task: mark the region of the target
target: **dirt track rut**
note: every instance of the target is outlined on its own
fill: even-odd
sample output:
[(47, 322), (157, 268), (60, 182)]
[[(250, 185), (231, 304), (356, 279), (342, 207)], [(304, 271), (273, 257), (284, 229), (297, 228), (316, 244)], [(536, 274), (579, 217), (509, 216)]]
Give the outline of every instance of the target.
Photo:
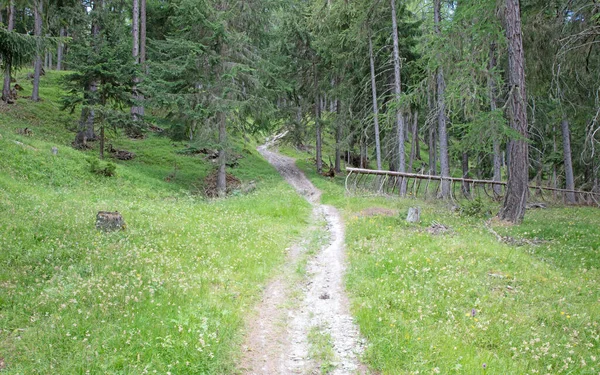
[(348, 300), (345, 292), (343, 280), (345, 269), (344, 226), (339, 212), (333, 207), (319, 204), (321, 193), (304, 175), (296, 166), (293, 159), (269, 150), (266, 145), (260, 147), (259, 151), (299, 193), (307, 199), (313, 207), (313, 222), (325, 221), (329, 242), (319, 250), (316, 255), (308, 260), (306, 276), (299, 282), (290, 276), (295, 271), (308, 243), (307, 238), (289, 249), (288, 258), (281, 275), (272, 280), (266, 288), (253, 320), (249, 322), (249, 328), (244, 347), (244, 353), (240, 368), (244, 375), (268, 375), (315, 374), (320, 373), (319, 363), (309, 356), (310, 343), (308, 337), (311, 330), (317, 329), (331, 337), (331, 343), (335, 358), (330, 364), (334, 367), (329, 373), (335, 375), (366, 374), (366, 369), (360, 362), (359, 358), (364, 346), (355, 323), (348, 310)]

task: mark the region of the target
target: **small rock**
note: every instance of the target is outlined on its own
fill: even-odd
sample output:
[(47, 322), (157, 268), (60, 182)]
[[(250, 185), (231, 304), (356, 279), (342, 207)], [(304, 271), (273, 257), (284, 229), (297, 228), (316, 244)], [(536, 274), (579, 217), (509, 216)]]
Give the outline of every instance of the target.
[(319, 297), (319, 298), (324, 300), (326, 299), (330, 299), (330, 295), (326, 292), (322, 293)]
[(52, 150), (51, 151), (53, 155), (57, 155), (58, 153), (58, 148), (56, 147), (52, 147)]

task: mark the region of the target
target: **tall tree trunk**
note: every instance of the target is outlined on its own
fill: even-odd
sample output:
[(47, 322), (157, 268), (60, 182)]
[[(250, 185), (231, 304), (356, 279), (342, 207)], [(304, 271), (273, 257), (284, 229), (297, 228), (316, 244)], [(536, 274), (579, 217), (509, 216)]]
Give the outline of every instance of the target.
[(316, 64), (313, 63), (314, 74), (315, 104), (315, 120), (316, 142), (316, 162), (317, 172), (322, 174), (322, 133), (320, 120), (321, 114), (321, 103), (322, 105), (321, 97), (318, 90), (318, 80)]
[(53, 55), (52, 51), (48, 51), (48, 70), (52, 70), (53, 68)]
[[(2, 100), (7, 103), (12, 102), (13, 98), (12, 97), (10, 86), (11, 82), (11, 76), (12, 70), (11, 61), (7, 60), (3, 62), (5, 66), (4, 74), (4, 78), (2, 96)], [(14, 29), (15, 11), (14, 0), (9, 0), (7, 8), (7, 31), (13, 31)]]
[[(561, 130), (563, 141), (563, 151), (564, 161), (565, 177), (566, 189), (571, 190), (575, 190), (574, 179), (571, 148), (570, 131), (569, 123), (567, 119), (563, 118), (561, 125)], [(575, 204), (575, 193), (566, 193), (566, 202), (569, 204)]]
[(132, 55), (136, 64), (139, 63), (139, 17), (140, 13), (139, 6), (139, 0), (133, 0), (133, 4), (132, 7), (133, 11), (132, 16)]
[(414, 115), (413, 122), (414, 120), (413, 127), (413, 139), (415, 146), (415, 159), (420, 160), (422, 160), (421, 156), (420, 147), (419, 131), (418, 120), (418, 110), (416, 110)]
[[(497, 63), (496, 56), (496, 43), (492, 42), (490, 45), (490, 52), (488, 69), (489, 73), (488, 80), (488, 84), (490, 100), (490, 108), (492, 112), (497, 111), (497, 94), (496, 83), (492, 75)], [(501, 179), (502, 155), (501, 155), (499, 134), (495, 134), (493, 137), (493, 181), (500, 183)], [(493, 185), (493, 190), (496, 196), (500, 196), (502, 193), (502, 185)]]
[(226, 152), (227, 139), (226, 124), (226, 114), (222, 111), (218, 113), (219, 128), (219, 148), (218, 161), (219, 165), (217, 179), (217, 192), (219, 197), (225, 197), (227, 188), (226, 183), (226, 163), (227, 159)]
[(371, 35), (369, 31), (369, 46), (370, 68), (372, 95), (373, 108), (374, 126), (375, 133), (376, 155), (377, 169), (382, 170), (381, 151), (380, 139), (379, 122), (379, 113), (377, 97), (377, 93), (375, 71), (375, 67), (373, 49)]
[(408, 170), (411, 174), (413, 171), (413, 165), (414, 161), (417, 156), (418, 149), (419, 145), (418, 134), (418, 112), (419, 111), (415, 110), (412, 116), (412, 124), (411, 133), (412, 137), (411, 144), (411, 151), (410, 153)]
[(437, 175), (437, 158), (436, 160), (437, 155), (436, 134), (434, 126), (430, 126), (428, 139), (429, 143), (429, 175)]
[[(401, 86), (400, 63), (399, 48), (398, 31), (396, 7), (396, 0), (391, 0), (392, 21), (393, 49), (394, 79), (394, 89), (395, 97), (398, 106), (401, 96)], [(396, 115), (397, 135), (399, 159), (398, 172), (406, 172), (405, 147), (405, 127), (403, 115), (400, 108), (396, 108)], [(406, 179), (401, 179), (399, 192), (402, 197), (406, 194)]]
[[(64, 45), (63, 41), (58, 43), (57, 52), (57, 59), (56, 70), (61, 71), (63, 67), (62, 65), (63, 57)], [(59, 31), (59, 37), (63, 38), (65, 35), (65, 31), (64, 27), (61, 27)]]
[[(132, 9), (132, 56), (134, 60), (134, 64), (138, 67), (140, 61), (139, 57), (140, 51), (140, 28), (139, 30), (140, 13), (139, 0), (133, 0)], [(137, 86), (139, 82), (139, 77), (138, 79), (137, 74), (133, 79), (132, 93), (133, 103), (130, 111), (133, 119), (135, 121), (139, 120), (138, 94), (138, 90)]]
[[(442, 178), (446, 178), (450, 177), (449, 159), (448, 150), (447, 122), (445, 100), (445, 83), (443, 69), (440, 65), (437, 71), (436, 81), (437, 83), (437, 103), (438, 129), (440, 160), (441, 174)], [(435, 32), (439, 37), (441, 34), (441, 30), (440, 26), (441, 18), (441, 4), (440, 0), (435, 0), (434, 5), (434, 16)], [(448, 199), (450, 196), (450, 180), (442, 180), (440, 195), (442, 199)]]
[(335, 161), (335, 165), (334, 169), (335, 173), (341, 173), (341, 143), (343, 127), (343, 124), (340, 117), (341, 115), (341, 104), (339, 99), (336, 99), (335, 104), (335, 109), (337, 113), (336, 119), (337, 123), (336, 130), (336, 140)]
[[(78, 132), (75, 137), (74, 146), (77, 148), (83, 148), (87, 147), (87, 141), (94, 141), (97, 139), (94, 128), (95, 122), (95, 110), (93, 109), (93, 105), (97, 104), (96, 94), (98, 87), (98, 83), (94, 80), (89, 83), (84, 93), (84, 98), (86, 102), (82, 107), (81, 115), (78, 128)], [(96, 20), (91, 26), (92, 43), (91, 47), (95, 50), (97, 50), (98, 40), (100, 33), (100, 25)], [(93, 3), (92, 11), (98, 11), (102, 9), (103, 4), (102, 0), (98, 0)]]
[(105, 138), (105, 127), (106, 126), (102, 125), (100, 127), (100, 159), (104, 159)]
[(509, 78), (509, 99), (510, 111), (509, 122), (512, 129), (519, 133), (522, 138), (511, 140), (508, 183), (504, 203), (499, 215), (501, 219), (516, 223), (521, 222), (525, 214), (525, 208), (528, 196), (528, 129), (526, 105), (525, 73), (524, 68), (524, 56), (521, 27), (521, 20), (519, 0), (506, 0), (505, 13), (506, 33), (508, 44), (508, 50), (509, 64), (508, 68)]
[(367, 168), (368, 166), (367, 147), (366, 136), (365, 131), (361, 132), (360, 143), (360, 168)]
[[(469, 157), (467, 152), (463, 152), (462, 155), (462, 163), (461, 161), (462, 169), (462, 178), (469, 178)], [(462, 183), (462, 187), (463, 193), (467, 196), (469, 196), (470, 192), (470, 187), (469, 183), (463, 181)]]
[[(139, 59), (142, 71), (142, 77), (147, 74), (146, 55), (146, 47), (147, 23), (146, 0), (140, 0), (140, 42)], [(144, 94), (138, 91), (137, 96), (138, 104), (137, 113), (143, 117), (145, 113), (145, 109), (143, 104), (144, 98)], [(138, 78), (141, 83), (142, 78)]]
[(33, 88), (31, 98), (32, 101), (39, 101), (39, 84), (42, 67), (42, 52), (40, 48), (40, 44), (39, 40), (42, 36), (42, 24), (43, 0), (36, 0), (34, 3), (34, 34), (38, 39), (38, 46), (36, 50), (36, 55), (34, 65), (34, 71)]

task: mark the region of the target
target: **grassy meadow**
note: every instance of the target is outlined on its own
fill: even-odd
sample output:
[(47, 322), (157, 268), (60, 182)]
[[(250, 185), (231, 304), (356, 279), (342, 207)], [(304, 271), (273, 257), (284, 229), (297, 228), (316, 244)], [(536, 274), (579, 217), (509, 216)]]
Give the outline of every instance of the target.
[[(245, 182), (256, 180), (257, 189), (248, 195), (236, 194), (226, 200), (207, 200), (195, 193), (200, 182), (215, 166), (200, 157), (177, 154), (187, 145), (154, 135), (142, 140), (132, 140), (110, 133), (108, 142), (116, 148), (134, 151), (137, 157), (131, 161), (117, 161), (116, 177), (101, 177), (90, 172), (87, 158), (95, 158), (98, 150), (78, 151), (70, 148), (77, 116), (58, 110), (60, 73), (48, 72), (42, 82), (40, 104), (21, 99), (16, 105), (0, 108), (0, 284), (0, 361), (3, 374), (233, 374), (240, 351), (244, 322), (258, 298), (267, 279), (274, 274), (285, 258), (285, 250), (307, 227), (311, 209), (257, 153), (252, 143), (235, 145), (244, 156), (239, 166), (229, 171)], [(125, 231), (105, 234), (94, 229), (95, 215), (100, 210), (119, 210), (128, 225)], [(32, 128), (33, 136), (18, 135), (16, 128)], [(174, 163), (178, 166), (177, 174), (169, 182), (165, 178), (174, 171)], [(52, 155), (51, 147), (58, 147), (58, 155)], [(31, 87), (24, 80), (25, 94)]]
[[(554, 208), (528, 211), (524, 223), (519, 226), (506, 226), (483, 215), (476, 218), (451, 211), (444, 203), (411, 199), (352, 196), (345, 195), (342, 177), (331, 180), (316, 175), (307, 155), (284, 147), (284, 153), (298, 157), (298, 164), (324, 193), (322, 202), (342, 208), (345, 218), (349, 267), (346, 280), (354, 316), (369, 344), (363, 359), (373, 370), (385, 374), (600, 374), (600, 218), (598, 208)], [(409, 224), (404, 221), (409, 207), (421, 206), (421, 224)], [(397, 214), (390, 216), (364, 214), (364, 210), (373, 207), (395, 210)], [(434, 235), (426, 231), (435, 222), (451, 228), (447, 233)], [(488, 225), (500, 236), (513, 238), (517, 241), (500, 242)], [(495, 206), (486, 201), (486, 209)]]

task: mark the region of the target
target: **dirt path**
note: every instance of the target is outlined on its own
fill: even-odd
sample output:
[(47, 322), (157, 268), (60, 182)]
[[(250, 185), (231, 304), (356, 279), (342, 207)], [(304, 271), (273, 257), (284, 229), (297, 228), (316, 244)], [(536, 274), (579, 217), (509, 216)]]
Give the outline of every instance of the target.
[[(344, 228), (339, 212), (333, 207), (319, 204), (321, 194), (295, 165), (295, 160), (270, 151), (265, 146), (260, 146), (259, 151), (299, 193), (313, 205), (313, 223), (324, 222), (328, 241), (306, 264), (306, 277), (299, 279), (293, 276), (302, 260), (306, 258), (306, 252), (310, 242), (307, 238), (289, 250), (288, 259), (281, 275), (272, 280), (264, 292), (263, 299), (257, 308), (256, 317), (250, 324), (249, 331), (244, 345), (245, 351), (240, 367), (243, 374), (263, 375), (318, 374), (327, 367), (329, 375), (367, 374), (358, 357), (363, 349), (364, 344), (360, 338), (358, 330), (348, 310), (348, 302), (343, 283), (345, 268)], [(325, 339), (313, 343), (315, 335)]]

